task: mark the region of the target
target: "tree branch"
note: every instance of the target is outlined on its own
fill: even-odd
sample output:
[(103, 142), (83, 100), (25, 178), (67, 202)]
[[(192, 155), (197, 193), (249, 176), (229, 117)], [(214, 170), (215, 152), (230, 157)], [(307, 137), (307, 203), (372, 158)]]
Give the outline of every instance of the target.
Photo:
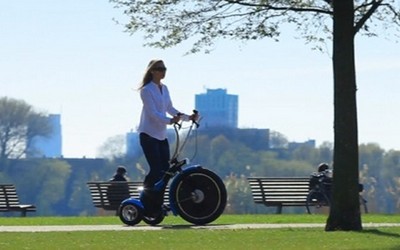
[(234, 4), (251, 7), (261, 7), (267, 9), (278, 11), (285, 11), (304, 12), (312, 12), (324, 14), (333, 15), (333, 11), (327, 10), (327, 9), (311, 7), (294, 7), (289, 5), (287, 6), (279, 7), (268, 4), (256, 4), (245, 2), (240, 1), (242, 0), (225, 0), (226, 2), (230, 4)]
[(376, 10), (382, 3), (383, 0), (372, 0), (374, 1), (370, 3), (372, 4), (370, 8), (360, 20), (355, 24), (353, 36), (355, 36), (357, 33)]

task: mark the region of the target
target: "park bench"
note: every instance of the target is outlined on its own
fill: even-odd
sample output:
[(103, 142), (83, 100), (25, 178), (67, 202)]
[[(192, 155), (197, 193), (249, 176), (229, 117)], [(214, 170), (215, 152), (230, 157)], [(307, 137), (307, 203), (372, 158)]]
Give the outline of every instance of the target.
[(309, 185), (310, 177), (247, 177), (250, 186), (254, 202), (258, 204), (263, 204), (268, 207), (277, 207), (276, 214), (282, 214), (282, 208), (286, 206), (302, 206), (306, 207), (306, 203), (307, 195), (309, 191)]
[[(105, 210), (114, 211), (118, 214), (118, 209), (121, 202), (127, 198), (132, 197), (138, 199), (141, 191), (140, 189), (143, 185), (143, 182), (139, 181), (131, 181), (127, 182), (119, 181), (95, 181), (91, 182), (87, 182), (91, 195), (94, 206)], [(164, 204), (169, 204), (169, 199), (168, 188), (167, 188), (164, 195)]]
[(0, 184), (0, 212), (21, 212), (21, 217), (26, 217), (27, 212), (34, 212), (36, 211), (36, 207), (34, 205), (30, 204), (20, 204), (18, 196), (16, 190), (15, 186), (12, 184)]

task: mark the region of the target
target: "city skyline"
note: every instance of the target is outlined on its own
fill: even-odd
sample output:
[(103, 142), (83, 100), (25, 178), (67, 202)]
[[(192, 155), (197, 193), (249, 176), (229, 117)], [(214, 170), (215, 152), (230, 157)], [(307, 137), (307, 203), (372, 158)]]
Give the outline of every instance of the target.
[[(204, 112), (201, 121), (202, 128), (206, 130), (210, 129), (216, 131), (227, 129), (237, 129), (238, 117), (237, 118), (238, 108), (238, 95), (228, 93), (226, 89), (207, 89), (205, 93), (199, 93), (195, 95), (196, 103), (194, 108), (198, 111)], [(54, 130), (46, 137), (40, 136), (34, 138), (28, 154), (25, 156), (28, 158), (64, 158), (62, 147), (62, 141), (63, 135), (62, 131), (61, 114), (50, 114), (46, 117)], [(127, 131), (124, 136), (125, 142), (120, 148), (121, 152), (113, 152), (118, 154), (121, 153), (131, 158), (141, 152), (139, 140), (139, 137), (136, 131)], [(315, 139), (302, 142), (294, 142), (288, 141), (288, 148), (294, 148), (304, 144), (315, 148)], [(239, 129), (244, 132), (251, 131), (250, 133), (267, 133), (269, 136), (269, 129)], [(109, 157), (106, 152), (100, 152), (101, 158), (105, 156)], [(266, 148), (269, 148), (270, 143), (269, 139), (265, 141)], [(221, 117), (230, 119), (221, 120)], [(262, 139), (261, 134), (258, 139)]]
[[(191, 112), (194, 106), (194, 95), (208, 89), (222, 88), (240, 96), (238, 128), (267, 128), (282, 133), (291, 141), (306, 141), (312, 137), (319, 145), (325, 141), (333, 142), (333, 88), (332, 65), (329, 49), (331, 45), (327, 44), (327, 54), (315, 51), (301, 39), (294, 39), (298, 34), (284, 30), (279, 43), (267, 39), (244, 44), (239, 41), (218, 40), (215, 49), (209, 54), (182, 55), (190, 49), (190, 41), (174, 48), (163, 50), (142, 47), (143, 42), (141, 34), (131, 36), (123, 32), (124, 28), (114, 22), (113, 18), (122, 21), (127, 19), (106, 0), (70, 1), (3, 1), (0, 6), (3, 12), (0, 16), (0, 55), (0, 95), (24, 100), (40, 111), (61, 114), (63, 133), (63, 156), (68, 157), (95, 157), (98, 149), (110, 137), (124, 134), (137, 126), (141, 108), (141, 102), (136, 89), (148, 62), (155, 57), (163, 59), (168, 69), (164, 83), (168, 86), (175, 106), (184, 112)], [(356, 62), (358, 89), (357, 96), (358, 101), (359, 143), (375, 142), (385, 149), (400, 149), (400, 145), (395, 135), (400, 124), (396, 109), (400, 104), (400, 87), (396, 80), (400, 78), (400, 44), (384, 38), (369, 38), (356, 36)]]

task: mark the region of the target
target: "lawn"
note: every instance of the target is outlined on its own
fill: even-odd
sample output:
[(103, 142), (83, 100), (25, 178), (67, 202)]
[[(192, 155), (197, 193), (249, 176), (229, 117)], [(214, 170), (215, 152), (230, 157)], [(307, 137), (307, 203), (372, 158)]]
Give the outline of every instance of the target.
[[(161, 225), (169, 225), (162, 230), (152, 231), (107, 231), (85, 232), (57, 232), (35, 233), (11, 233), (1, 232), (0, 237), (0, 249), (134, 249), (138, 248), (145, 249), (239, 249), (339, 249), (400, 249), (400, 227), (365, 228), (360, 232), (326, 232), (321, 228), (301, 229), (297, 228), (275, 229), (212, 230), (208, 229), (194, 229), (184, 225), (191, 225), (178, 217), (168, 216)], [(110, 216), (108, 217), (54, 217), (0, 218), (0, 225), (90, 225), (121, 224), (117, 217)], [(224, 215), (212, 224), (236, 224), (259, 223), (325, 223), (326, 216), (304, 215)], [(387, 223), (400, 222), (400, 215), (363, 215), (363, 223)]]

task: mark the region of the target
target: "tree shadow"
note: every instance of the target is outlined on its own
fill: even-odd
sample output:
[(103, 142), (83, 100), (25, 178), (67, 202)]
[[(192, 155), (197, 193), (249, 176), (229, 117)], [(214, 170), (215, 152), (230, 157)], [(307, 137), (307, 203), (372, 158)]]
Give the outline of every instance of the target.
[(158, 227), (160, 227), (167, 230), (170, 229), (176, 230), (185, 229), (212, 229), (213, 227), (215, 228), (227, 225), (228, 224), (215, 224), (209, 225), (211, 224), (201, 225), (185, 225), (181, 224), (183, 225), (163, 225)]
[(365, 229), (361, 231), (360, 232), (360, 233), (373, 234), (379, 236), (389, 237), (396, 238), (400, 238), (400, 234), (387, 232), (383, 232), (377, 229)]
[[(371, 234), (379, 236), (387, 237), (392, 238), (400, 238), (400, 234), (387, 232), (383, 232), (378, 229), (366, 229), (361, 231), (360, 232), (360, 233), (367, 234)], [(387, 248), (385, 249), (392, 250), (396, 250), (400, 249), (400, 245), (398, 245), (393, 247)]]

